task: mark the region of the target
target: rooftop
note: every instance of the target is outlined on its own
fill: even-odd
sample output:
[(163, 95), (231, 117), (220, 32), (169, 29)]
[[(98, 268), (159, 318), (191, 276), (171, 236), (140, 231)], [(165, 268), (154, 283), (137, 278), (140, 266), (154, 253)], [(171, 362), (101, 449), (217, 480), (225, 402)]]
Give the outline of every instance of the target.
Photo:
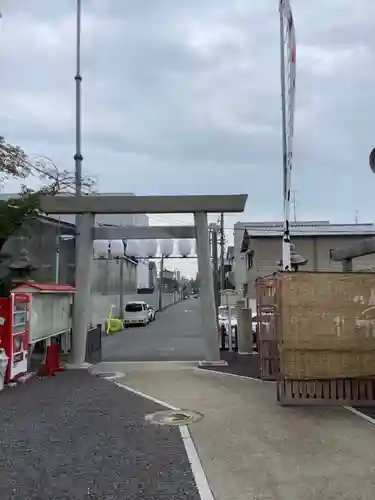
[[(356, 235), (365, 236), (375, 236), (375, 225), (371, 223), (341, 224), (332, 224), (328, 221), (302, 221), (300, 222), (291, 222), (290, 226), (291, 236), (333, 236), (331, 235), (348, 236)], [(233, 228), (238, 231), (247, 231), (250, 237), (278, 237), (283, 235), (283, 222), (267, 222), (237, 222)]]

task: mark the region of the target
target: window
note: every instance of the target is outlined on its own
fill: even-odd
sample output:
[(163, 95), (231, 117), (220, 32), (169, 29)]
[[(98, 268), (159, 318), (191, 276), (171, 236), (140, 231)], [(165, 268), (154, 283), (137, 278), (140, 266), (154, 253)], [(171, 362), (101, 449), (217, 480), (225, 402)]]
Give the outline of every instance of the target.
[(247, 269), (251, 269), (253, 266), (254, 251), (252, 250), (246, 253), (246, 267)]
[(128, 312), (140, 312), (145, 309), (145, 308), (144, 304), (140, 303), (128, 303), (127, 305), (126, 303), (125, 311)]

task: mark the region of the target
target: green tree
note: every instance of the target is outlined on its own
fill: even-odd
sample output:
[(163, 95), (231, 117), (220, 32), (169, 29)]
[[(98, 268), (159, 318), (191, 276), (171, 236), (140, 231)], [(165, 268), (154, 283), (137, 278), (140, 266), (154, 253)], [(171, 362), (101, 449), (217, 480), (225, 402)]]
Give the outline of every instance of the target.
[(200, 277), (198, 272), (197, 271), (195, 279), (192, 279), (190, 280), (191, 286), (193, 293), (199, 293), (200, 289)]
[[(0, 186), (8, 179), (20, 180), (22, 184), (20, 192), (13, 198), (6, 200), (0, 200), (0, 253), (8, 239), (23, 225), (25, 221), (39, 214), (39, 203), (40, 195), (73, 194), (75, 187), (75, 177), (74, 172), (67, 170), (60, 170), (50, 157), (39, 155), (28, 156), (21, 147), (10, 144), (4, 138), (0, 136)], [(82, 189), (85, 194), (94, 191), (95, 179), (85, 177), (82, 181)], [(41, 189), (33, 190), (27, 187), (27, 180), (37, 177), (41, 182)]]

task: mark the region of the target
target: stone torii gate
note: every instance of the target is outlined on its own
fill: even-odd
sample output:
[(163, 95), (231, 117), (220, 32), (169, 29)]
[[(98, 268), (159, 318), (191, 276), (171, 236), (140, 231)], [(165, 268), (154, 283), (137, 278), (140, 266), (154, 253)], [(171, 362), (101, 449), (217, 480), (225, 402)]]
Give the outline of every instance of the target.
[[(95, 227), (95, 214), (167, 214), (194, 213), (195, 231), (199, 273), (201, 282), (202, 322), (205, 337), (206, 353), (206, 362), (213, 363), (220, 361), (220, 355), (217, 330), (215, 300), (212, 275), (207, 213), (233, 212), (244, 212), (247, 197), (246, 193), (236, 195), (198, 195), (176, 196), (132, 196), (122, 195), (107, 196), (103, 195), (81, 196), (42, 196), (40, 202), (42, 212), (52, 215), (57, 214), (81, 214), (77, 229), (76, 246), (76, 294), (73, 311), (73, 355), (72, 364), (78, 367), (83, 367), (85, 363), (87, 328), (89, 321), (89, 310), (92, 256), (94, 239), (123, 239), (132, 232), (138, 239), (142, 231), (134, 228), (123, 228)], [(191, 227), (180, 233), (176, 227), (165, 229), (164, 234), (166, 238), (176, 237), (191, 237)], [(164, 237), (161, 228), (151, 227), (146, 239)]]

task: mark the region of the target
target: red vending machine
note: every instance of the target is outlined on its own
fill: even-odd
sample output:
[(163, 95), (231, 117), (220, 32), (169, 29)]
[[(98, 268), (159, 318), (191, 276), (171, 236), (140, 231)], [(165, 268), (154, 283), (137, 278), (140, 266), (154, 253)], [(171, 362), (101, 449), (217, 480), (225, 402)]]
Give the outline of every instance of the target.
[(27, 372), (28, 362), (29, 323), (30, 314), (29, 310), (30, 298), (28, 294), (22, 293), (11, 293), (10, 298), (0, 298), (0, 347), (4, 348), (6, 354), (9, 358), (8, 366), (5, 378), (6, 383)]

